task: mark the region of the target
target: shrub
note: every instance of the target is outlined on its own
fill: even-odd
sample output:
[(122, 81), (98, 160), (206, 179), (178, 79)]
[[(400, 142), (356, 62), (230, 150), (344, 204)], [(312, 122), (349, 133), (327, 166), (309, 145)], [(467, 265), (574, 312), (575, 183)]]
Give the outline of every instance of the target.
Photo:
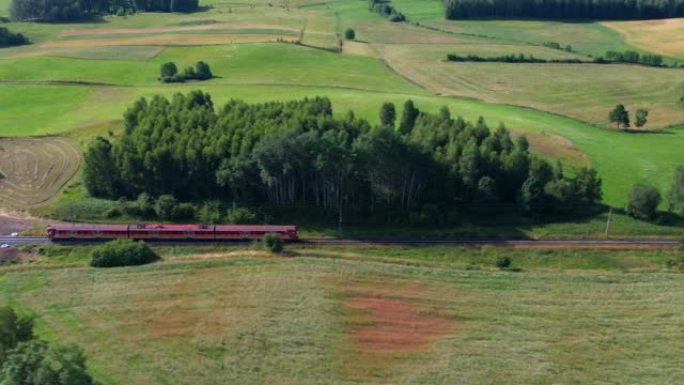
[(234, 209), (228, 210), (226, 217), (227, 221), (234, 224), (244, 224), (255, 223), (257, 215), (252, 211), (246, 208), (236, 208)]
[(195, 206), (190, 203), (180, 203), (176, 208), (174, 212), (174, 218), (180, 220), (189, 219), (193, 219), (195, 216)]
[(159, 218), (168, 220), (173, 218), (178, 204), (176, 198), (171, 195), (161, 195), (157, 200), (155, 207), (155, 212)]
[(350, 28), (347, 28), (345, 31), (345, 39), (350, 40), (354, 40), (355, 38), (355, 33), (354, 29)]
[(120, 209), (115, 207), (112, 208), (111, 208), (105, 213), (105, 217), (109, 219), (117, 218), (121, 217), (122, 214)]
[(508, 269), (511, 265), (512, 262), (510, 258), (506, 256), (502, 257), (498, 257), (496, 261), (496, 266), (500, 269), (505, 270), (503, 269)]
[(263, 242), (265, 249), (271, 252), (275, 253), (279, 253), (283, 251), (283, 243), (281, 239), (277, 234), (269, 233), (264, 237)]
[(96, 267), (106, 267), (129, 266), (141, 265), (151, 263), (160, 259), (160, 257), (142, 241), (138, 242), (128, 239), (121, 239), (105, 243), (94, 248), (91, 252), (91, 266)]
[(655, 187), (651, 186), (638, 184), (633, 187), (629, 195), (627, 209), (628, 213), (636, 218), (643, 219), (649, 219), (654, 218), (657, 212), (657, 208), (660, 203), (662, 198), (660, 192)]

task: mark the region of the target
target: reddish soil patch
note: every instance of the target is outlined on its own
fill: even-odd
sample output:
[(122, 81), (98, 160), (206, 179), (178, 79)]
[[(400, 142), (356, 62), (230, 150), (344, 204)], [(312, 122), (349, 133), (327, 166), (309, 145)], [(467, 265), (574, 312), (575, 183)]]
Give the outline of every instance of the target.
[(402, 352), (427, 349), (433, 340), (446, 333), (452, 325), (452, 320), (438, 314), (428, 314), (419, 312), (416, 305), (410, 299), (394, 299), (360, 296), (351, 298), (344, 303), (348, 308), (364, 312), (361, 314), (350, 317), (350, 323), (355, 324), (352, 328), (352, 336), (361, 350), (369, 352), (396, 351)]

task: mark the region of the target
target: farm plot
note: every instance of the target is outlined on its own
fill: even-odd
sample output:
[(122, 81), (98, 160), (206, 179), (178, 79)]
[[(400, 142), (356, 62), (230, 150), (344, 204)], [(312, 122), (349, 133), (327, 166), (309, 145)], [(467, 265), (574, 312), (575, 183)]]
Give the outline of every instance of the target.
[(44, 204), (56, 196), (74, 176), (80, 167), (81, 159), (81, 152), (77, 145), (68, 139), (62, 138), (49, 137), (49, 138), (0, 139), (0, 205), (13, 208), (22, 209), (36, 207)]
[(679, 59), (684, 59), (684, 39), (681, 38), (684, 34), (684, 19), (678, 19), (653, 20), (641, 21), (617, 22), (608, 22), (602, 23), (606, 26), (613, 29), (623, 35), (626, 41), (630, 44), (641, 49), (657, 53)]
[[(172, 384), (214, 385), (218, 383), (253, 384), (275, 383), (284, 384), (540, 384), (559, 383), (596, 384), (609, 377), (616, 383), (673, 384), (684, 379), (680, 361), (683, 350), (682, 314), (672, 310), (684, 306), (684, 278), (681, 274), (593, 272), (527, 272), (469, 271), (437, 266), (320, 258), (313, 250), (312, 257), (278, 258), (253, 256), (247, 251), (219, 258), (165, 257), (166, 261), (140, 268), (99, 270), (80, 268), (6, 270), (0, 285), (0, 302), (9, 303), (38, 315), (41, 339), (77, 343), (85, 349), (91, 369), (101, 384)], [(554, 259), (548, 252), (539, 258)]]
[[(454, 63), (444, 61), (446, 54), (462, 49), (468, 53), (468, 47), (433, 45), (428, 46), (414, 45), (377, 45), (380, 54), (394, 70), (430, 90), (443, 95), (464, 96), (499, 103), (520, 105), (571, 117), (599, 125), (608, 126), (608, 112), (618, 103), (624, 104), (633, 109), (646, 107), (651, 111), (649, 127), (655, 128), (684, 123), (684, 111), (679, 103), (684, 84), (684, 70), (645, 67), (632, 65), (566, 64)], [(517, 53), (517, 46), (496, 46), (502, 54)]]

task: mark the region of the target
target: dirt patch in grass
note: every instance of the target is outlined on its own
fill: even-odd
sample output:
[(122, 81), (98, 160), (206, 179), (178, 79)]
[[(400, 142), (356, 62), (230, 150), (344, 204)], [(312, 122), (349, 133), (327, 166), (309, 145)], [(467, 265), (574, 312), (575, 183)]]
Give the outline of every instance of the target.
[(589, 157), (578, 147), (571, 141), (561, 136), (550, 134), (543, 132), (524, 132), (513, 131), (512, 136), (516, 138), (524, 134), (527, 138), (530, 144), (532, 151), (544, 157), (552, 159), (560, 159), (564, 164), (580, 167), (587, 167), (591, 165)]
[(360, 349), (367, 352), (399, 352), (428, 349), (432, 341), (445, 333), (451, 326), (452, 321), (439, 315), (421, 314), (414, 303), (410, 299), (402, 298), (398, 299), (382, 298), (360, 295), (345, 302), (345, 307), (364, 313), (349, 317), (349, 321), (358, 325), (352, 328), (352, 335)]
[(443, 292), (435, 287), (420, 285), (402, 285), (387, 279), (365, 280), (340, 281), (336, 285), (344, 296), (343, 305), (345, 312), (343, 319), (350, 349), (343, 357), (343, 366), (350, 378), (356, 378), (364, 381), (371, 377), (382, 377), (388, 373), (398, 374), (403, 364), (418, 356), (431, 354), (433, 343), (453, 330), (456, 325), (455, 318), (451, 315)]

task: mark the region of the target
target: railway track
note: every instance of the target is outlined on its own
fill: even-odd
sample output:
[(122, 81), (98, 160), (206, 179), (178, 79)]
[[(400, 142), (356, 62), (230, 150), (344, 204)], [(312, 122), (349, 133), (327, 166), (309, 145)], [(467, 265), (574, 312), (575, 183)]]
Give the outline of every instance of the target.
[[(643, 240), (633, 239), (611, 240), (517, 240), (513, 239), (491, 240), (455, 240), (393, 239), (363, 240), (316, 238), (304, 238), (299, 243), (303, 245), (338, 246), (370, 245), (393, 246), (428, 246), (433, 245), (456, 246), (533, 247), (598, 248), (604, 247), (636, 248), (670, 248), (682, 246), (682, 242), (675, 240)], [(5, 244), (10, 246), (31, 245), (40, 245), (52, 243), (48, 237), (39, 237), (19, 236), (15, 237), (5, 236), (0, 236), (0, 245)], [(230, 245), (238, 245), (243, 243), (233, 241), (229, 242), (163, 241), (149, 241), (156, 244), (182, 246), (215, 244)], [(76, 241), (70, 243), (98, 243), (91, 241)]]

